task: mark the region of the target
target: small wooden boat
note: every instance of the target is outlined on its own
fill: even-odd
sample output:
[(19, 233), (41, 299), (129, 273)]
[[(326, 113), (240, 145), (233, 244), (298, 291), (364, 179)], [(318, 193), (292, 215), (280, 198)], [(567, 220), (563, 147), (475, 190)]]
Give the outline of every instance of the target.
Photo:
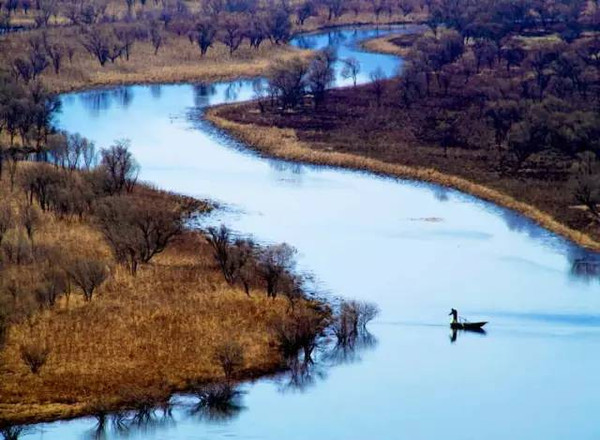
[(466, 322), (454, 322), (450, 324), (450, 328), (457, 330), (474, 330), (472, 331), (482, 330), (482, 327), (486, 325), (488, 323), (486, 322), (468, 322), (464, 321)]

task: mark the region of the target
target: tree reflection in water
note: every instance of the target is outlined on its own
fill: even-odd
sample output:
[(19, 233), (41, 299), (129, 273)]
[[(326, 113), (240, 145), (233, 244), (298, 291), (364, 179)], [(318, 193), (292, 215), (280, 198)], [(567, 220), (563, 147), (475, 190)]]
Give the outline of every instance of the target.
[(110, 90), (106, 89), (101, 89), (83, 93), (79, 95), (79, 99), (83, 105), (93, 117), (98, 117), (102, 113), (109, 109), (111, 105), (111, 94)]
[[(242, 401), (244, 393), (236, 383), (222, 383), (198, 385), (192, 388), (191, 393), (180, 397), (181, 401), (163, 397), (136, 398), (135, 410), (109, 411), (109, 406), (99, 403), (92, 413), (96, 421), (92, 429), (83, 434), (85, 440), (100, 440), (133, 437), (139, 438), (154, 437), (157, 430), (175, 427), (176, 421), (172, 413), (174, 408), (182, 409), (177, 414), (186, 414), (197, 420), (208, 423), (225, 423), (239, 416), (242, 411), (246, 409)], [(343, 311), (353, 310), (351, 330), (341, 339), (339, 328), (330, 327), (323, 333), (318, 333), (309, 350), (302, 348), (287, 358), (288, 370), (277, 376), (282, 392), (303, 391), (327, 377), (327, 369), (336, 365), (358, 362), (362, 359), (360, 354), (377, 346), (377, 340), (366, 328), (366, 323), (376, 316), (377, 308), (373, 304), (351, 301), (342, 303), (354, 308), (341, 307), (334, 319), (339, 323), (344, 316)], [(0, 432), (5, 440), (17, 440), (29, 430), (19, 426), (0, 427)], [(192, 403), (187, 398), (194, 395)]]
[(194, 84), (192, 89), (194, 98), (194, 103), (197, 108), (203, 108), (207, 107), (210, 103), (210, 98), (215, 95), (216, 91), (216, 86), (212, 83), (208, 84), (204, 83), (197, 83), (199, 84)]
[(125, 109), (129, 107), (133, 101), (134, 97), (134, 88), (130, 87), (115, 87), (113, 88), (109, 88), (89, 91), (80, 94), (79, 98), (85, 108), (88, 110), (89, 114), (95, 117), (108, 110), (115, 103)]
[(242, 403), (242, 399), (243, 393), (238, 386), (228, 383), (219, 383), (201, 386), (196, 389), (195, 393), (199, 400), (190, 410), (190, 414), (204, 421), (211, 423), (223, 423), (233, 419), (239, 415), (245, 408)]
[(123, 438), (142, 435), (147, 436), (155, 433), (159, 430), (173, 427), (175, 423), (172, 413), (173, 406), (169, 400), (155, 405), (144, 402), (140, 403), (136, 409), (128, 411), (119, 411), (109, 413), (101, 410), (97, 410), (94, 416), (96, 419), (96, 424), (93, 429), (86, 434), (84, 438), (92, 440), (101, 440), (118, 437)]
[(290, 357), (287, 362), (288, 370), (280, 376), (280, 391), (284, 392), (295, 391), (304, 391), (327, 377), (328, 369), (337, 365), (361, 362), (361, 354), (376, 347), (378, 342), (376, 337), (369, 332), (366, 328), (361, 326), (358, 331), (347, 338), (339, 339), (332, 337), (324, 337), (319, 340), (314, 351), (315, 355), (308, 359), (304, 358), (300, 352), (295, 356)]
[(150, 88), (150, 92), (152, 97), (157, 100), (161, 98), (162, 94), (162, 86), (160, 85), (151, 85)]
[(592, 281), (596, 281), (600, 280), (600, 257), (596, 256), (585, 256), (587, 257), (576, 258), (571, 261), (571, 276), (577, 279), (589, 282)]
[(3, 440), (17, 440), (23, 436), (28, 434), (33, 431), (28, 427), (23, 425), (4, 426), (0, 425), (0, 434)]

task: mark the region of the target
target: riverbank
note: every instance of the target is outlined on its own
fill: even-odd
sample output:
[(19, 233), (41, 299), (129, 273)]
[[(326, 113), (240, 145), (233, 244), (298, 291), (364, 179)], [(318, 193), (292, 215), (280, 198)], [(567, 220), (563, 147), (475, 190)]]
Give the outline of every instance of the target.
[[(23, 172), (46, 164), (20, 164), (14, 191), (10, 190), (9, 176), (5, 173), (0, 186), (0, 194), (12, 211), (13, 226), (4, 235), (0, 251), (2, 275), (0, 303), (8, 324), (4, 346), (0, 352), (0, 426), (56, 420), (151, 404), (163, 404), (173, 392), (188, 390), (198, 384), (225, 380), (224, 372), (215, 354), (222, 345), (230, 341), (240, 347), (244, 357), (230, 379), (241, 381), (276, 372), (286, 366), (272, 328), (273, 323), (295, 319), (284, 297), (268, 298), (259, 285), (252, 285), (248, 296), (240, 286), (227, 283), (213, 257), (213, 251), (202, 232), (185, 230), (147, 264), (141, 264), (136, 274), (117, 262), (94, 214), (80, 216), (64, 215), (34, 208), (37, 217), (30, 240), (20, 223), (26, 209), (24, 192), (19, 183)], [(201, 215), (210, 209), (206, 203), (138, 184), (127, 199), (130, 204), (149, 207), (162, 212), (186, 211)], [(77, 261), (99, 262), (108, 273), (87, 302), (71, 275), (82, 267)], [(37, 372), (32, 368), (31, 357), (43, 358)], [(308, 301), (300, 300), (295, 310), (313, 307)]]
[[(105, 87), (140, 84), (156, 84), (227, 81), (264, 75), (273, 64), (299, 57), (307, 59), (312, 56), (312, 51), (300, 49), (286, 44), (276, 44), (265, 40), (256, 50), (243, 43), (232, 55), (223, 43), (216, 41), (202, 57), (198, 46), (185, 35), (169, 34), (158, 50), (147, 40), (136, 41), (131, 46), (129, 55), (102, 65), (78, 43), (70, 44), (71, 56), (64, 54), (59, 72), (55, 73), (50, 66), (39, 75), (39, 79), (49, 91), (57, 94)], [(41, 30), (32, 30), (0, 36), (0, 62), (10, 67), (13, 54), (28, 53), (31, 40), (46, 35), (50, 40), (70, 42), (81, 39), (79, 28), (73, 26), (59, 26)], [(328, 21), (322, 17), (312, 17), (302, 26), (295, 26), (294, 34), (315, 32), (349, 26), (409, 24), (423, 18), (416, 16), (409, 17), (394, 14), (375, 21), (371, 14), (361, 13), (355, 16), (348, 14), (334, 21)]]
[[(75, 51), (71, 60), (65, 59), (58, 75), (49, 69), (40, 75), (40, 80), (49, 91), (57, 94), (103, 87), (138, 84), (154, 84), (196, 82), (212, 82), (257, 76), (263, 73), (272, 63), (298, 57), (309, 57), (310, 52), (288, 46), (265, 43), (257, 50), (246, 46), (240, 47), (233, 56), (229, 56), (228, 49), (221, 43), (216, 43), (202, 58), (197, 46), (193, 45), (185, 36), (173, 37), (165, 40), (157, 54), (149, 41), (140, 41), (133, 45), (129, 59), (117, 59), (114, 63), (108, 62), (103, 66), (79, 45), (73, 46)], [(8, 57), (11, 53), (26, 53), (29, 37), (40, 34), (38, 30), (4, 36), (0, 41), (0, 60), (10, 66)], [(78, 39), (76, 28), (54, 28), (47, 31), (51, 38), (59, 38), (68, 41)]]
[[(492, 179), (485, 179), (486, 185), (476, 180), (445, 172), (441, 169), (426, 164), (431, 160), (431, 155), (425, 154), (419, 159), (410, 156), (410, 164), (402, 163), (402, 155), (391, 160), (380, 160), (368, 147), (372, 147), (364, 136), (355, 137), (364, 147), (364, 151), (356, 150), (351, 153), (341, 151), (343, 147), (341, 143), (358, 134), (346, 129), (348, 121), (340, 120), (341, 130), (348, 132), (343, 140), (318, 137), (316, 142), (315, 125), (304, 120), (302, 124), (289, 114), (281, 118), (260, 115), (254, 103), (224, 105), (209, 109), (206, 114), (206, 118), (218, 127), (231, 133), (260, 153), (277, 158), (319, 165), (332, 166), (365, 171), (403, 179), (413, 179), (441, 185), (459, 190), (518, 212), (534, 221), (541, 226), (554, 232), (588, 249), (600, 250), (600, 241), (586, 231), (578, 230), (559, 220), (541, 207), (528, 203), (513, 195), (493, 186)], [(513, 181), (517, 185), (514, 189), (516, 194), (522, 193), (526, 186)], [(299, 128), (304, 122), (311, 130)], [(335, 114), (329, 114), (327, 119), (336, 118)], [(387, 137), (380, 133), (385, 140), (388, 148)], [(353, 93), (348, 88), (344, 93)], [(368, 136), (377, 136), (376, 131)], [(321, 113), (315, 118), (323, 118)], [(460, 158), (455, 165), (460, 166)], [(581, 210), (572, 210), (577, 213)]]

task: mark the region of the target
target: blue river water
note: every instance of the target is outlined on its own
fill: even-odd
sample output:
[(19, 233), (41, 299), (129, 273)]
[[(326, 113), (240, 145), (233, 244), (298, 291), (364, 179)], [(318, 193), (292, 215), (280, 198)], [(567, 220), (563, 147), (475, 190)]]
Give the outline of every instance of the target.
[[(98, 435), (93, 417), (38, 425), (22, 438), (57, 440), (90, 438), (175, 439), (287, 439), (340, 440), (396, 439), (593, 439), (600, 435), (596, 411), (600, 408), (600, 291), (596, 256), (541, 228), (517, 214), (456, 191), (429, 184), (385, 178), (365, 173), (272, 160), (253, 153), (200, 118), (206, 106), (252, 99), (252, 80), (225, 83), (123, 87), (63, 95), (59, 126), (93, 139), (100, 148), (120, 138), (130, 138), (132, 150), (142, 167), (141, 178), (165, 189), (219, 201), (223, 207), (211, 221), (224, 222), (242, 234), (250, 234), (265, 242), (287, 242), (298, 248), (301, 268), (313, 274), (321, 290), (332, 297), (363, 299), (378, 303), (382, 314), (370, 325), (371, 336), (362, 349), (341, 359), (324, 358), (298, 382), (285, 375), (244, 384), (243, 409), (224, 420), (208, 420), (189, 411), (188, 398), (181, 396), (171, 418), (156, 414), (152, 422), (122, 430), (110, 426)], [(392, 56), (363, 52), (356, 42), (387, 32), (410, 32), (410, 28), (376, 29), (336, 29), (296, 38), (292, 44), (314, 49), (335, 46), (340, 58), (355, 56), (362, 66), (359, 82), (365, 82), (377, 67), (390, 75), (402, 68), (402, 61)], [(486, 334), (460, 333), (451, 338), (447, 314), (452, 306), (471, 319), (489, 321)], [(350, 80), (340, 78), (338, 65), (338, 85), (348, 85)]]

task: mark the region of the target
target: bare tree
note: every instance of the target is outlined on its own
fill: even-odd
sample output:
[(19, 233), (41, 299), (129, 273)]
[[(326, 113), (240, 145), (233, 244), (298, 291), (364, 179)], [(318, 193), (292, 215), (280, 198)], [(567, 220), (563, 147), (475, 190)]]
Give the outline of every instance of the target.
[(281, 290), (284, 281), (287, 275), (293, 272), (296, 264), (295, 257), (297, 250), (286, 243), (281, 244), (268, 246), (261, 250), (258, 256), (258, 273), (264, 282), (268, 297), (275, 298)]
[(77, 259), (68, 264), (66, 270), (68, 275), (75, 285), (79, 287), (82, 291), (86, 301), (91, 301), (95, 290), (103, 284), (107, 278), (109, 273), (105, 262), (95, 259)]
[(235, 370), (243, 366), (244, 360), (244, 351), (242, 346), (236, 341), (229, 340), (224, 342), (217, 347), (214, 354), (214, 358), (220, 365), (225, 375), (226, 380), (229, 381), (232, 377)]
[(324, 51), (317, 54), (310, 64), (306, 77), (307, 85), (313, 96), (315, 108), (319, 107), (325, 100), (327, 89), (332, 85), (335, 78), (333, 67), (335, 57), (330, 53)]
[(66, 51), (67, 56), (69, 60), (69, 63), (72, 64), (75, 52), (75, 46), (71, 44), (67, 44), (65, 49)]
[(40, 226), (41, 222), (41, 216), (38, 208), (34, 205), (28, 204), (21, 209), (21, 223), (26, 232), (28, 237), (32, 244), (34, 240), (34, 234)]
[(327, 322), (324, 315), (318, 311), (307, 307), (302, 307), (295, 310), (288, 316), (281, 318), (275, 319), (272, 324), (272, 330), (277, 341), (281, 352), (286, 358), (292, 358), (297, 356), (302, 351), (304, 363), (310, 363), (313, 350), (316, 346), (318, 337), (322, 334)]
[(293, 108), (299, 105), (302, 101), (305, 92), (306, 84), (306, 75), (308, 71), (308, 66), (302, 59), (296, 58), (291, 60), (276, 63), (268, 74), (269, 86), (274, 92), (280, 103), (282, 112), (289, 108)]
[(223, 30), (219, 40), (228, 48), (231, 56), (238, 48), (243, 40), (244, 34), (242, 30), (242, 27), (240, 18), (233, 14), (226, 17), (221, 25)]
[(57, 4), (56, 0), (38, 0), (38, 6), (35, 18), (34, 19), (37, 28), (47, 27), (51, 17), (57, 13)]
[(126, 196), (115, 196), (103, 200), (96, 209), (96, 213), (101, 230), (109, 243), (118, 262), (126, 264), (133, 276), (137, 273), (139, 263), (147, 263), (156, 255), (162, 252), (183, 229), (183, 214), (177, 210), (170, 210), (151, 204), (141, 202)]
[(195, 40), (199, 47), (201, 52), (201, 56), (204, 56), (208, 50), (213, 44), (216, 36), (217, 30), (215, 23), (213, 21), (204, 19), (197, 23), (196, 27), (195, 36)]
[(84, 138), (83, 139), (81, 147), (81, 151), (84, 169), (89, 170), (96, 166), (98, 159), (96, 150), (94, 142)]
[(14, 227), (14, 217), (12, 207), (8, 204), (2, 204), (0, 207), (0, 246), (2, 243), (2, 241), (7, 232)]
[(139, 165), (129, 150), (130, 144), (129, 140), (117, 140), (114, 145), (106, 149), (101, 149), (101, 159), (100, 166), (105, 176), (105, 191), (109, 194), (120, 194), (125, 190), (130, 192), (136, 183), (139, 172)]
[(107, 29), (101, 28), (96, 26), (87, 29), (84, 34), (81, 41), (82, 46), (93, 56), (97, 59), (101, 66), (104, 66), (109, 59), (113, 64), (115, 60), (120, 57), (124, 50), (124, 46), (117, 40), (115, 34)]
[(18, 265), (28, 264), (32, 262), (32, 248), (31, 243), (21, 231), (17, 234), (10, 234), (3, 240), (2, 249), (9, 262)]
[(310, 0), (302, 2), (296, 9), (297, 23), (302, 27), (307, 19), (315, 14), (315, 6)]
[(35, 169), (33, 168), (27, 168), (21, 171), (21, 185), (26, 193), (30, 205), (33, 203), (34, 199), (38, 201), (42, 210), (47, 211), (50, 207), (50, 194), (53, 188), (61, 181), (62, 177), (61, 172), (53, 167), (47, 166), (40, 166)]
[(49, 307), (53, 307), (60, 295), (66, 291), (68, 286), (67, 277), (66, 273), (62, 270), (56, 267), (50, 267), (44, 272), (42, 282), (37, 288), (35, 293), (39, 304)]
[(230, 244), (232, 240), (232, 233), (223, 223), (219, 228), (213, 227), (208, 227), (206, 237), (208, 242), (212, 248), (214, 257), (228, 283), (233, 284), (234, 282), (234, 276)]
[(575, 166), (575, 175), (572, 181), (573, 195), (576, 201), (586, 207), (591, 215), (596, 219), (600, 219), (600, 213), (597, 206), (600, 202), (600, 174), (598, 171), (598, 161), (594, 153), (590, 152), (586, 152), (581, 154), (579, 162)]
[(65, 49), (63, 45), (57, 42), (51, 42), (48, 38), (47, 34), (43, 34), (44, 47), (46, 54), (50, 59), (56, 75), (59, 74), (62, 61), (65, 51)]
[(341, 72), (342, 76), (347, 79), (352, 78), (353, 84), (356, 88), (357, 82), (357, 78), (361, 68), (360, 63), (355, 57), (350, 57), (343, 60), (344, 65)]
[(162, 33), (156, 24), (151, 24), (150, 31), (150, 37), (152, 45), (154, 48), (154, 53), (156, 56), (158, 52), (164, 41), (164, 38)]
[(366, 331), (366, 325), (378, 315), (379, 309), (375, 304), (350, 300), (352, 301), (343, 301), (340, 305), (332, 326), (333, 331), (337, 338), (339, 344), (346, 345), (352, 343), (361, 333)]
[(250, 46), (256, 49), (258, 49), (263, 41), (268, 37), (268, 30), (266, 29), (265, 20), (261, 14), (257, 16), (253, 16), (245, 31), (245, 36), (248, 38)]
[(231, 257), (230, 256), (232, 270), (231, 271), (233, 280), (241, 284), (246, 295), (250, 296), (250, 289), (256, 278), (257, 265), (256, 256), (256, 247), (252, 240), (248, 239), (238, 239), (233, 244), (230, 251)]
[(115, 34), (119, 40), (123, 48), (125, 55), (126, 62), (129, 61), (132, 49), (137, 37), (136, 33), (136, 29), (128, 25), (115, 28)]
[(276, 44), (280, 44), (289, 40), (292, 31), (289, 13), (283, 5), (281, 5), (269, 11), (269, 14), (265, 20), (268, 34), (271, 41)]
[(380, 66), (375, 71), (371, 72), (370, 76), (371, 82), (371, 87), (376, 98), (378, 108), (381, 104), (381, 98), (384, 92), (385, 88), (385, 84), (386, 76)]

